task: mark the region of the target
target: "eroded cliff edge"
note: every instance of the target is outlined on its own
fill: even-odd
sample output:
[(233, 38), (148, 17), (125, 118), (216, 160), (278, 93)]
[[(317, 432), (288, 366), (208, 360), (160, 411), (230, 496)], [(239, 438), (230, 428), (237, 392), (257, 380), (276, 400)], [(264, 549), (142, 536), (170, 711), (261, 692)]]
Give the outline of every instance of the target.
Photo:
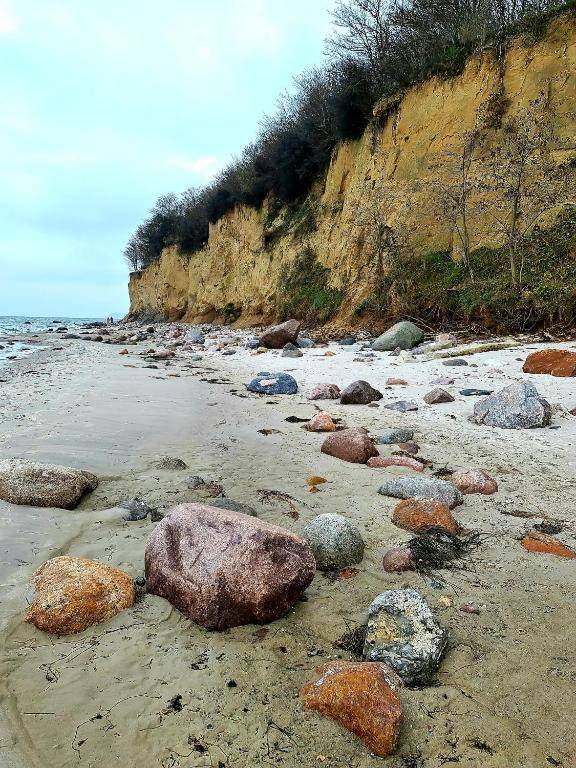
[(576, 16), (573, 10), (553, 20), (539, 41), (520, 39), (511, 42), (502, 56), (489, 49), (469, 60), (462, 74), (446, 81), (436, 77), (376, 106), (374, 121), (360, 140), (338, 146), (325, 177), (302, 203), (276, 211), (269, 201), (259, 208), (237, 207), (211, 227), (207, 247), (189, 256), (167, 247), (156, 264), (130, 276), (131, 317), (157, 313), (174, 320), (234, 322), (247, 325), (272, 321), (289, 314), (336, 327), (352, 327), (371, 318), (385, 320), (401, 314), (423, 317), (472, 317), (495, 325), (510, 309), (506, 298), (512, 285), (526, 322), (568, 320), (576, 301)]

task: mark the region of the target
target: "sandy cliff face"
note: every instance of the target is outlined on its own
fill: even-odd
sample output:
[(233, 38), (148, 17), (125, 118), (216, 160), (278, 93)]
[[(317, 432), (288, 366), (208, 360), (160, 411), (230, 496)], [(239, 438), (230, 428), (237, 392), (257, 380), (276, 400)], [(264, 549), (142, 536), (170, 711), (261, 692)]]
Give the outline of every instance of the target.
[[(356, 324), (360, 312), (396, 262), (448, 250), (456, 261), (480, 246), (497, 247), (506, 241), (512, 203), (510, 190), (522, 166), (522, 196), (519, 227), (550, 227), (576, 198), (576, 16), (571, 14), (556, 19), (540, 41), (515, 40), (500, 60), (490, 50), (470, 60), (461, 75), (449, 80), (434, 78), (406, 92), (401, 99), (377, 105), (375, 122), (359, 141), (344, 144), (336, 150), (325, 179), (301, 206), (273, 215), (265, 204), (260, 210), (238, 207), (211, 227), (208, 246), (188, 258), (168, 248), (158, 263), (130, 279), (131, 314), (154, 309), (174, 318), (189, 320), (235, 319), (243, 325), (273, 320), (285, 312), (285, 278), (304, 253), (314, 256), (339, 303), (331, 324), (344, 326)], [(390, 293), (388, 314), (405, 311), (401, 296)]]

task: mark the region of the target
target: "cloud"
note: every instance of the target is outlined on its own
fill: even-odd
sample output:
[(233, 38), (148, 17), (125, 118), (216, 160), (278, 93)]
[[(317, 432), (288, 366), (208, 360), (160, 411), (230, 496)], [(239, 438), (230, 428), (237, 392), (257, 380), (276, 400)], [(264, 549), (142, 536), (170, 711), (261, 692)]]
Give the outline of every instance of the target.
[(8, 3), (8, 0), (0, 0), (0, 34), (13, 34), (17, 32), (19, 26), (18, 19)]
[(210, 181), (222, 169), (223, 165), (222, 161), (215, 157), (209, 156), (196, 159), (180, 158), (174, 158), (169, 162), (173, 166), (188, 173), (192, 173), (200, 177), (205, 181)]

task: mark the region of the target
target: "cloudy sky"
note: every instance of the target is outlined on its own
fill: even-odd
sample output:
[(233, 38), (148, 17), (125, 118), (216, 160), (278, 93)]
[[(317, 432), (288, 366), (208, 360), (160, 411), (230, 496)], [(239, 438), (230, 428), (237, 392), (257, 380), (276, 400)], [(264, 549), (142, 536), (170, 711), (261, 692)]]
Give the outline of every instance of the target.
[(0, 315), (73, 316), (84, 317), (123, 312), (127, 309), (127, 269), (121, 256), (125, 242), (160, 194), (200, 185), (254, 137), (260, 115), (273, 109), (277, 97), (299, 71), (320, 62), (333, 0), (168, 0), (156, 3), (138, 0), (0, 0)]

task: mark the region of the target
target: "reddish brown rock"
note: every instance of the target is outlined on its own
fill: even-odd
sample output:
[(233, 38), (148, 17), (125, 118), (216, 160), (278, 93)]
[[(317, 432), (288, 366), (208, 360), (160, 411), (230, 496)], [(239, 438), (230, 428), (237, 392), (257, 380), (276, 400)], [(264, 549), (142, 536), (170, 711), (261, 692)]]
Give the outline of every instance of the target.
[(400, 378), (396, 378), (392, 377), (387, 379), (386, 384), (388, 386), (403, 386), (408, 384), (409, 383), (405, 380)]
[(351, 384), (342, 391), (340, 401), (343, 404), (367, 404), (382, 399), (383, 396), (381, 392), (375, 389), (367, 382), (363, 380), (358, 380)]
[(318, 412), (305, 426), (306, 430), (314, 432), (336, 432), (336, 426), (331, 416), (326, 412)]
[(261, 347), (265, 347), (269, 349), (282, 349), (286, 344), (291, 343), (295, 345), (301, 325), (299, 321), (292, 319), (280, 324), (272, 327), (266, 330), (260, 337), (259, 342)]
[(371, 662), (355, 662), (340, 660), (335, 660), (315, 669), (320, 678), (304, 685), (300, 691), (300, 697), (305, 707), (318, 712), (334, 720), (361, 739), (371, 752), (380, 757), (385, 757), (393, 753), (396, 747), (402, 715), (401, 701), (396, 691), (401, 685), (397, 676), (383, 664)]
[(486, 495), (495, 494), (498, 490), (498, 483), (484, 470), (472, 468), (455, 471), (450, 477), (450, 481), (464, 494), (469, 494), (478, 493)]
[(312, 551), (303, 539), (282, 528), (245, 515), (201, 504), (182, 504), (172, 509), (156, 527), (146, 547), (145, 566), (148, 592), (165, 598), (180, 611), (202, 626), (217, 630), (250, 623), (262, 624), (279, 618), (287, 612), (313, 579), (316, 565)]
[(448, 506), (435, 500), (419, 499), (414, 498), (401, 501), (394, 510), (392, 520), (398, 526), (410, 531), (418, 532), (431, 527), (441, 527), (452, 533), (456, 534), (460, 529)]
[(420, 446), (414, 442), (410, 441), (411, 442), (402, 442), (398, 444), (398, 448), (403, 451), (413, 454), (417, 454), (420, 450)]
[(60, 556), (45, 562), (33, 575), (32, 582), (37, 592), (26, 614), (26, 621), (33, 624), (43, 631), (59, 635), (78, 633), (93, 625), (110, 619), (134, 603), (134, 582), (127, 574), (116, 568), (84, 558), (78, 557)]
[(399, 547), (388, 550), (383, 557), (383, 566), (385, 572), (392, 573), (397, 573), (414, 570), (415, 566), (412, 554), (408, 547)]
[(532, 530), (522, 538), (521, 543), (524, 549), (531, 552), (549, 554), (569, 559), (576, 559), (576, 551), (555, 539), (551, 536)]
[(454, 397), (449, 393), (445, 390), (441, 388), (436, 388), (430, 392), (425, 395), (423, 399), (426, 403), (430, 405), (435, 404), (440, 404), (445, 403), (454, 402)]
[(313, 389), (308, 397), (311, 400), (317, 400), (328, 399), (332, 400), (339, 399), (341, 395), (340, 388), (335, 384), (318, 384)]
[(424, 469), (424, 465), (417, 460), (409, 457), (401, 456), (390, 456), (386, 457), (378, 456), (369, 459), (367, 463), (370, 468), (385, 468), (393, 466), (405, 467), (421, 473)]
[(571, 352), (567, 350), (550, 349), (534, 352), (527, 357), (523, 366), (524, 373), (539, 374), (546, 374), (558, 377), (572, 377), (576, 376), (576, 352)]
[(378, 452), (368, 434), (366, 430), (362, 428), (348, 428), (334, 433), (328, 436), (324, 442), (321, 449), (323, 453), (353, 463), (366, 464), (371, 457), (379, 456)]

